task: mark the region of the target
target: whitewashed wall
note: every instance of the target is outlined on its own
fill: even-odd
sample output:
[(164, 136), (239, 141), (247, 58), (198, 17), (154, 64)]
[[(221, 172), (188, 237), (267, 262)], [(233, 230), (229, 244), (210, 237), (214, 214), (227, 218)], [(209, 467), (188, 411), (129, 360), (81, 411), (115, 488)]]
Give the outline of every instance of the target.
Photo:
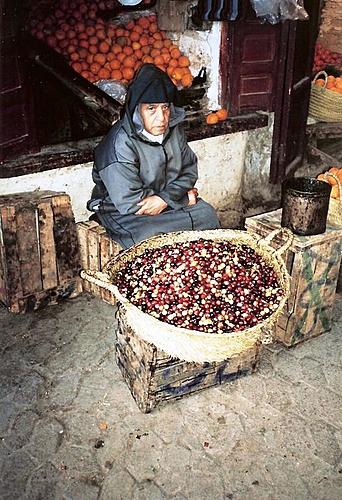
[[(246, 167), (246, 161), (248, 161), (248, 169), (254, 171), (255, 178), (261, 169), (260, 162), (265, 160), (263, 142), (255, 142), (256, 133), (260, 134), (264, 133), (265, 141), (269, 140), (267, 127), (256, 131), (247, 131), (190, 142), (190, 146), (198, 156), (199, 170), (199, 179), (197, 185), (201, 196), (215, 207), (224, 227), (238, 227), (242, 214), (242, 195), (244, 187)], [(76, 221), (86, 220), (90, 215), (85, 207), (93, 186), (91, 175), (92, 163), (87, 163), (3, 180), (0, 184), (0, 195), (40, 189), (45, 190), (64, 191), (70, 195)], [(246, 156), (246, 152), (249, 148), (252, 143), (253, 158)]]

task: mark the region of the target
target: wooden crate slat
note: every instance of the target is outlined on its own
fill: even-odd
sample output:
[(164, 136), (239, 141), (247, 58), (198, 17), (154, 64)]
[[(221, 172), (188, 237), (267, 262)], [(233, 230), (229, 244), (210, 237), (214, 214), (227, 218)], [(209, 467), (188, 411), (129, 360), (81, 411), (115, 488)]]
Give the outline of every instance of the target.
[(54, 223), (53, 212), (50, 199), (47, 199), (38, 203), (39, 242), (41, 270), (43, 289), (48, 289), (58, 286), (58, 281), (57, 265), (55, 243), (53, 233), (53, 227)]
[(2, 237), (3, 249), (2, 253), (4, 259), (2, 267), (7, 279), (4, 280), (4, 284), (6, 289), (1, 296), (1, 300), (6, 306), (11, 307), (11, 312), (17, 312), (18, 308), (16, 301), (16, 297), (20, 296), (23, 292), (22, 287), (20, 269), (19, 254), (17, 240), (17, 231), (15, 211), (15, 207), (11, 206), (1, 206), (1, 213)]
[(16, 212), (17, 232), (18, 248), (23, 296), (32, 292), (43, 290), (42, 282), (40, 261), (38, 236), (37, 231), (37, 211), (35, 210), (24, 208), (17, 208)]
[(80, 264), (78, 242), (74, 218), (70, 202), (70, 197), (65, 194), (52, 198), (52, 206), (54, 217), (54, 237), (56, 252), (57, 267), (59, 283), (61, 284), (78, 276), (80, 269)]
[[(96, 232), (97, 224), (89, 229), (87, 238), (88, 246), (88, 261), (89, 269), (91, 270), (100, 271), (100, 256), (99, 237), (97, 231)], [(101, 292), (100, 287), (94, 284), (90, 284), (90, 291), (96, 296), (101, 296)]]
[(0, 300), (3, 304), (7, 304), (8, 300), (8, 293), (7, 272), (7, 266), (3, 236), (2, 216), (0, 207)]
[[(81, 222), (77, 224), (77, 232), (78, 242), (80, 253), (80, 258), (81, 268), (86, 270), (89, 269), (88, 258), (88, 244), (87, 240), (88, 234), (88, 226), (86, 222)], [(90, 292), (91, 288), (90, 289), (90, 284), (87, 280), (82, 280), (82, 287), (84, 291)]]

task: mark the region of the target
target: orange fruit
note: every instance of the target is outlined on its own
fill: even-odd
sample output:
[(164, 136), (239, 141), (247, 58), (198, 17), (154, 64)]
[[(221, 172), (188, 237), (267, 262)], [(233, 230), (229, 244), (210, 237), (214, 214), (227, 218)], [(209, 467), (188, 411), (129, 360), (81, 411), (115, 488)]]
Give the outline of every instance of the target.
[(113, 44), (111, 48), (111, 49), (114, 54), (118, 54), (118, 53), (122, 52), (122, 47), (118, 44)]
[(164, 60), (162, 56), (160, 55), (156, 55), (158, 56), (154, 57), (154, 64), (158, 66), (159, 65), (164, 65)]
[(181, 81), (182, 79), (183, 74), (181, 70), (181, 68), (176, 67), (172, 73), (171, 72), (171, 77), (177, 81)]
[(121, 71), (117, 70), (113, 70), (111, 73), (111, 78), (115, 80), (120, 80), (122, 79), (122, 75)]
[(104, 54), (98, 53), (94, 55), (93, 61), (100, 64), (101, 66), (105, 64), (106, 60), (106, 58)]
[(160, 32), (156, 31), (158, 32), (154, 32), (153, 35), (152, 35), (155, 40), (159, 40), (159, 41), (163, 40), (163, 38)]
[(181, 55), (181, 53), (179, 49), (177, 48), (173, 48), (170, 52), (172, 58), (174, 59), (178, 59)]
[(153, 48), (161, 50), (159, 49), (162, 49), (164, 47), (163, 42), (161, 40), (157, 40), (155, 41), (154, 41), (152, 45), (153, 47)]
[(340, 198), (340, 194), (338, 185), (334, 185), (331, 190), (330, 196), (335, 199), (339, 199)]
[(110, 62), (114, 60), (115, 59), (115, 55), (111, 52), (107, 54), (106, 57), (107, 61)]
[(108, 69), (104, 68), (101, 68), (98, 73), (98, 77), (102, 79), (109, 79), (111, 75), (111, 73)]
[(89, 53), (95, 55), (97, 52), (98, 54), (98, 49), (96, 45), (90, 45), (88, 49)]
[(192, 83), (193, 79), (193, 75), (192, 77), (191, 73), (185, 73), (182, 77), (181, 82), (184, 87), (190, 87)]
[(135, 22), (132, 20), (128, 22), (126, 26), (126, 30), (130, 30), (129, 31), (133, 29), (135, 25)]
[(124, 67), (123, 69), (122, 67), (122, 72), (123, 78), (127, 80), (131, 80), (134, 76), (134, 72), (133, 68), (129, 67)]
[(331, 90), (335, 88), (335, 87), (334, 83), (330, 81), (329, 83), (329, 80), (326, 86), (326, 90), (327, 89)]
[(167, 39), (164, 39), (163, 43), (164, 47), (168, 48), (172, 45), (172, 41), (170, 39), (166, 38)]
[(79, 54), (76, 52), (74, 52), (70, 54), (70, 59), (75, 62), (79, 60), (80, 58)]
[(170, 56), (169, 52), (164, 52), (166, 53), (162, 53), (161, 56), (162, 57), (165, 64), (168, 64), (171, 58), (171, 54)]
[(206, 123), (210, 125), (218, 123), (219, 120), (216, 114), (217, 113), (211, 113), (206, 116)]
[(101, 68), (101, 65), (99, 63), (95, 62), (90, 65), (90, 70), (94, 75), (98, 75), (97, 74)]
[(158, 31), (158, 27), (156, 23), (155, 22), (151, 22), (149, 28), (149, 32), (152, 33), (156, 33)]
[(320, 174), (317, 176), (317, 180), (324, 181), (324, 182), (328, 182), (327, 179), (326, 179), (324, 174), (322, 174), (324, 173)]
[(188, 57), (183, 55), (178, 58), (178, 65), (181, 67), (189, 67), (190, 65), (190, 61)]
[(225, 109), (222, 108), (215, 112), (218, 117), (219, 121), (222, 121), (227, 119), (228, 115), (228, 111)]
[(315, 81), (315, 85), (322, 87), (325, 85), (325, 80), (323, 79), (318, 79)]
[(154, 58), (160, 55), (160, 50), (153, 48), (150, 53), (150, 56)]
[(125, 59), (126, 56), (125, 53), (121, 52), (120, 54), (119, 52), (116, 56), (117, 58), (120, 62), (124, 61), (122, 60)]
[(98, 41), (98, 38), (96, 36), (92, 36), (88, 38), (88, 41), (90, 45), (97, 45)]
[(138, 42), (133, 42), (131, 46), (134, 51), (141, 49), (141, 44)]
[(103, 53), (101, 54), (107, 54), (107, 51), (108, 53), (110, 48), (108, 43), (106, 42), (101, 42), (99, 46), (99, 51)]
[(143, 28), (140, 24), (136, 24), (133, 29), (133, 31), (139, 33), (137, 34), (142, 34), (143, 32)]
[(169, 62), (169, 67), (173, 67), (174, 68), (178, 67), (178, 61), (177, 59), (171, 58)]
[(127, 55), (131, 55), (133, 54), (133, 50), (130, 46), (126, 46), (123, 48), (123, 52)]
[(74, 70), (75, 71), (79, 73), (82, 71), (82, 65), (78, 62), (73, 62), (71, 65)]
[(137, 59), (141, 59), (143, 57), (143, 53), (141, 49), (136, 50), (134, 51), (134, 55), (135, 55)]
[(122, 62), (122, 65), (127, 68), (134, 68), (136, 62), (136, 58), (133, 56), (128, 56), (124, 58)]
[(110, 64), (111, 69), (114, 70), (120, 69), (121, 64), (119, 60), (115, 59), (111, 61)]
[(137, 24), (138, 24), (144, 29), (148, 29), (150, 24), (150, 22), (147, 16), (143, 16), (145, 17), (141, 17), (137, 20)]
[(149, 40), (147, 36), (144, 35), (140, 37), (139, 43), (140, 43), (142, 47), (147, 46), (149, 44)]
[(140, 39), (140, 34), (136, 31), (132, 31), (129, 36), (131, 41), (136, 42)]
[(122, 28), (117, 28), (116, 31), (116, 37), (120, 37), (124, 36), (124, 31), (126, 31)]
[(148, 55), (145, 55), (142, 59), (143, 62), (146, 63), (153, 63), (154, 61), (152, 57)]
[(106, 38), (106, 34), (104, 30), (103, 29), (99, 29), (98, 31), (97, 29), (96, 35), (99, 40), (105, 40)]

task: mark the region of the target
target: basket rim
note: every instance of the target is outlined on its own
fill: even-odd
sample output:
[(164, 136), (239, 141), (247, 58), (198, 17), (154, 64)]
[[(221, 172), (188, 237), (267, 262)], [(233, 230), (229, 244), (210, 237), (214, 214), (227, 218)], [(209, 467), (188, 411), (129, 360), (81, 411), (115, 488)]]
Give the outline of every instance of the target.
[[(188, 231), (169, 233), (158, 235), (148, 239), (144, 240), (120, 253), (108, 262), (103, 271), (103, 272), (113, 284), (113, 277), (110, 273), (113, 266), (118, 265), (138, 249), (142, 249), (141, 254), (150, 245), (161, 241), (166, 243), (163, 246), (174, 243), (199, 239), (213, 239), (217, 241), (232, 241), (228, 236), (235, 235), (235, 240), (242, 244), (247, 244), (252, 243), (252, 248), (263, 257), (267, 255), (266, 259), (270, 259), (276, 268), (277, 277), (284, 294), (277, 307), (269, 316), (252, 327), (241, 330), (229, 331), (218, 333), (212, 333), (189, 329), (173, 325), (156, 318), (152, 315), (143, 311), (122, 295), (116, 285), (113, 286), (117, 289), (117, 298), (126, 307), (137, 312), (140, 315), (146, 315), (150, 321), (155, 322), (156, 326), (161, 326), (165, 327), (169, 330), (196, 338), (234, 338), (243, 335), (244, 337), (248, 336), (259, 335), (262, 328), (266, 328), (268, 324), (273, 324), (280, 314), (288, 298), (290, 290), (290, 278), (284, 262), (282, 258), (276, 258), (273, 248), (267, 244), (260, 244), (256, 237), (242, 230), (220, 229), (215, 230), (197, 231)], [(172, 238), (180, 239), (179, 241), (167, 242)], [(191, 239), (182, 240), (188, 237)]]

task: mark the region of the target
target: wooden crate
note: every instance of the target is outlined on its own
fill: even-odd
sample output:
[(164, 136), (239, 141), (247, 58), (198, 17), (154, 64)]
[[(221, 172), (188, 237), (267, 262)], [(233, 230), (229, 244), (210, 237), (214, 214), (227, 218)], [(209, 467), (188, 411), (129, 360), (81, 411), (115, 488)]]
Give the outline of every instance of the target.
[(36, 310), (47, 304), (56, 303), (61, 300), (79, 293), (78, 285), (80, 281), (78, 277), (80, 268), (79, 256), (75, 223), (69, 196), (64, 193), (49, 191), (36, 191), (0, 196), (0, 300), (11, 312), (20, 313), (32, 310)]
[(161, 403), (180, 398), (198, 391), (207, 388), (231, 381), (254, 371), (258, 363), (261, 344), (257, 341), (254, 346), (231, 358), (219, 363), (190, 363), (170, 356), (152, 344), (146, 342), (140, 338), (127, 322), (124, 307), (119, 305), (119, 326), (115, 349), (117, 363), (136, 403), (142, 412), (147, 413)]
[[(82, 269), (87, 269), (101, 271), (111, 258), (118, 254), (122, 250), (121, 246), (110, 238), (106, 232), (105, 228), (94, 221), (77, 222), (77, 233), (80, 250), (81, 263)], [(103, 299), (106, 302), (110, 304), (116, 304), (116, 299), (112, 293), (96, 285), (92, 284), (85, 280), (82, 280), (82, 284), (83, 290)]]
[[(334, 302), (341, 260), (342, 238), (342, 229), (327, 225), (326, 233), (312, 236), (295, 236), (292, 244), (284, 259), (291, 278), (291, 293), (284, 310), (275, 328), (275, 338), (287, 346), (292, 346), (298, 343), (319, 335), (331, 329), (332, 315), (332, 310)], [(281, 214), (281, 209), (245, 219), (247, 231), (264, 237), (276, 228), (280, 228)], [(281, 241), (274, 241), (274, 246), (278, 245)]]

